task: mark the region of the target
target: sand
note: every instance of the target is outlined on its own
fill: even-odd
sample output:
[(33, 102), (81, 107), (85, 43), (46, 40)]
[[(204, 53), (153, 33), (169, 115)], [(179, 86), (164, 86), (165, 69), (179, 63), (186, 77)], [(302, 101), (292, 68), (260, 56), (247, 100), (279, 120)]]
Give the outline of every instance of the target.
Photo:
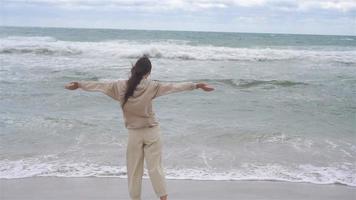
[[(168, 180), (169, 197), (173, 200), (188, 200), (192, 199), (207, 200), (230, 200), (234, 199), (245, 200), (326, 200), (356, 200), (356, 188), (342, 185), (320, 185), (304, 183), (273, 182), (271, 181), (203, 181), (181, 180)], [(0, 179), (0, 187), (0, 200), (26, 200), (98, 200), (103, 200), (110, 199), (114, 200), (129, 199), (127, 189), (127, 180), (118, 178), (99, 178), (95, 177), (79, 178), (39, 177), (15, 179)], [(156, 199), (149, 181), (144, 179), (142, 198), (144, 200)]]

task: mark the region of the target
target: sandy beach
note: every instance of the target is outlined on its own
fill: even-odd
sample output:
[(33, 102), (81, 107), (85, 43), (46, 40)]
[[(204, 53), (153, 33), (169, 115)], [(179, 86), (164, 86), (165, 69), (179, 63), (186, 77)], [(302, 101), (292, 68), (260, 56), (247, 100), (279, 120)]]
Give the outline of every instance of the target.
[[(199, 199), (209, 200), (224, 199), (229, 200), (234, 199), (265, 200), (269, 199), (278, 200), (295, 200), (299, 199), (308, 200), (336, 200), (351, 200), (356, 198), (356, 188), (340, 185), (320, 185), (304, 183), (271, 182), (269, 181), (201, 181), (179, 180), (168, 180), (168, 186), (170, 199), (181, 200)], [(1, 186), (1, 194), (0, 196), (2, 200), (18, 200), (22, 199), (35, 200), (82, 200), (93, 199), (91, 200), (101, 199), (129, 199), (127, 190), (126, 179), (114, 178), (97, 178), (93, 177), (85, 178), (69, 178), (47, 177), (33, 177), (35, 178), (14, 179), (8, 180), (4, 179), (0, 180)], [(144, 180), (142, 198), (146, 200), (156, 199), (150, 184), (149, 180)]]

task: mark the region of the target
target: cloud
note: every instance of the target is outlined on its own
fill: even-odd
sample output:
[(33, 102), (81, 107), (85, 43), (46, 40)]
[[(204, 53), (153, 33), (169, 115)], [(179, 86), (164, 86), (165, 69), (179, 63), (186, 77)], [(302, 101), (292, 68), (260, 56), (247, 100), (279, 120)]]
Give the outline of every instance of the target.
[(266, 7), (270, 9), (274, 9), (288, 11), (308, 11), (316, 9), (327, 10), (333, 10), (343, 12), (356, 11), (356, 0), (2, 0), (2, 4), (11, 6), (22, 5), (38, 6), (39, 5), (53, 6), (57, 7), (75, 9), (91, 9), (108, 8), (131, 9), (154, 10), (158, 11), (171, 10), (178, 10), (191, 11), (213, 9), (221, 9), (235, 7), (253, 8), (258, 7)]
[(356, 10), (356, 0), (324, 0), (326, 1), (320, 0), (301, 0), (299, 4), (298, 3), (298, 8), (303, 10), (316, 9), (337, 10), (345, 12), (349, 11)]
[(250, 32), (300, 33), (356, 35), (356, 0), (0, 0), (0, 12), (2, 25), (17, 26), (46, 26), (69, 27), (104, 28), (152, 29), (169, 30), (184, 30)]

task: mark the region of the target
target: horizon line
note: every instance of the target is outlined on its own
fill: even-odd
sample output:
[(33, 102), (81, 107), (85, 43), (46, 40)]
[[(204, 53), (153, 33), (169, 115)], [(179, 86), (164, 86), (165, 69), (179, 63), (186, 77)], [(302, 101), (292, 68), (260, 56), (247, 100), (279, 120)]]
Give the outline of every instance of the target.
[(271, 32), (249, 32), (239, 31), (241, 32), (233, 31), (216, 31), (196, 30), (174, 30), (154, 29), (146, 29), (126, 28), (118, 28), (110, 27), (112, 28), (96, 27), (74, 27), (54, 26), (28, 26), (8, 25), (0, 25), (0, 27), (17, 28), (43, 28), (64, 29), (89, 29), (110, 30), (122, 30), (143, 31), (152, 31), (173, 32), (182, 32), (213, 33), (223, 33), (252, 34), (268, 34), (289, 35), (299, 35), (320, 36), (347, 36), (356, 37), (356, 33), (355, 35), (350, 35), (346, 34), (344, 35), (328, 34), (324, 34), (304, 33), (291, 33)]

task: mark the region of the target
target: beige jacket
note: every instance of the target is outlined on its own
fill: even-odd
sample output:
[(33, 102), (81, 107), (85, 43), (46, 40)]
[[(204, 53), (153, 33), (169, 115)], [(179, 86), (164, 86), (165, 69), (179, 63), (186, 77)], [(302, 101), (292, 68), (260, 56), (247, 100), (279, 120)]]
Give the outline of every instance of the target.
[[(160, 96), (177, 92), (192, 90), (196, 89), (196, 84), (192, 82), (172, 83), (165, 83), (149, 79), (142, 79), (141, 81), (135, 90), (133, 96), (129, 98), (124, 107), (123, 112), (124, 120), (126, 128), (131, 129), (150, 127), (155, 126), (159, 124), (155, 117), (155, 114), (152, 109), (152, 100), (155, 98)], [(120, 106), (123, 101), (126, 89), (126, 84), (127, 80), (119, 80), (115, 81), (106, 82), (90, 81), (82, 81), (78, 82), (80, 88), (86, 91), (94, 91), (101, 92), (107, 95), (120, 102)]]

